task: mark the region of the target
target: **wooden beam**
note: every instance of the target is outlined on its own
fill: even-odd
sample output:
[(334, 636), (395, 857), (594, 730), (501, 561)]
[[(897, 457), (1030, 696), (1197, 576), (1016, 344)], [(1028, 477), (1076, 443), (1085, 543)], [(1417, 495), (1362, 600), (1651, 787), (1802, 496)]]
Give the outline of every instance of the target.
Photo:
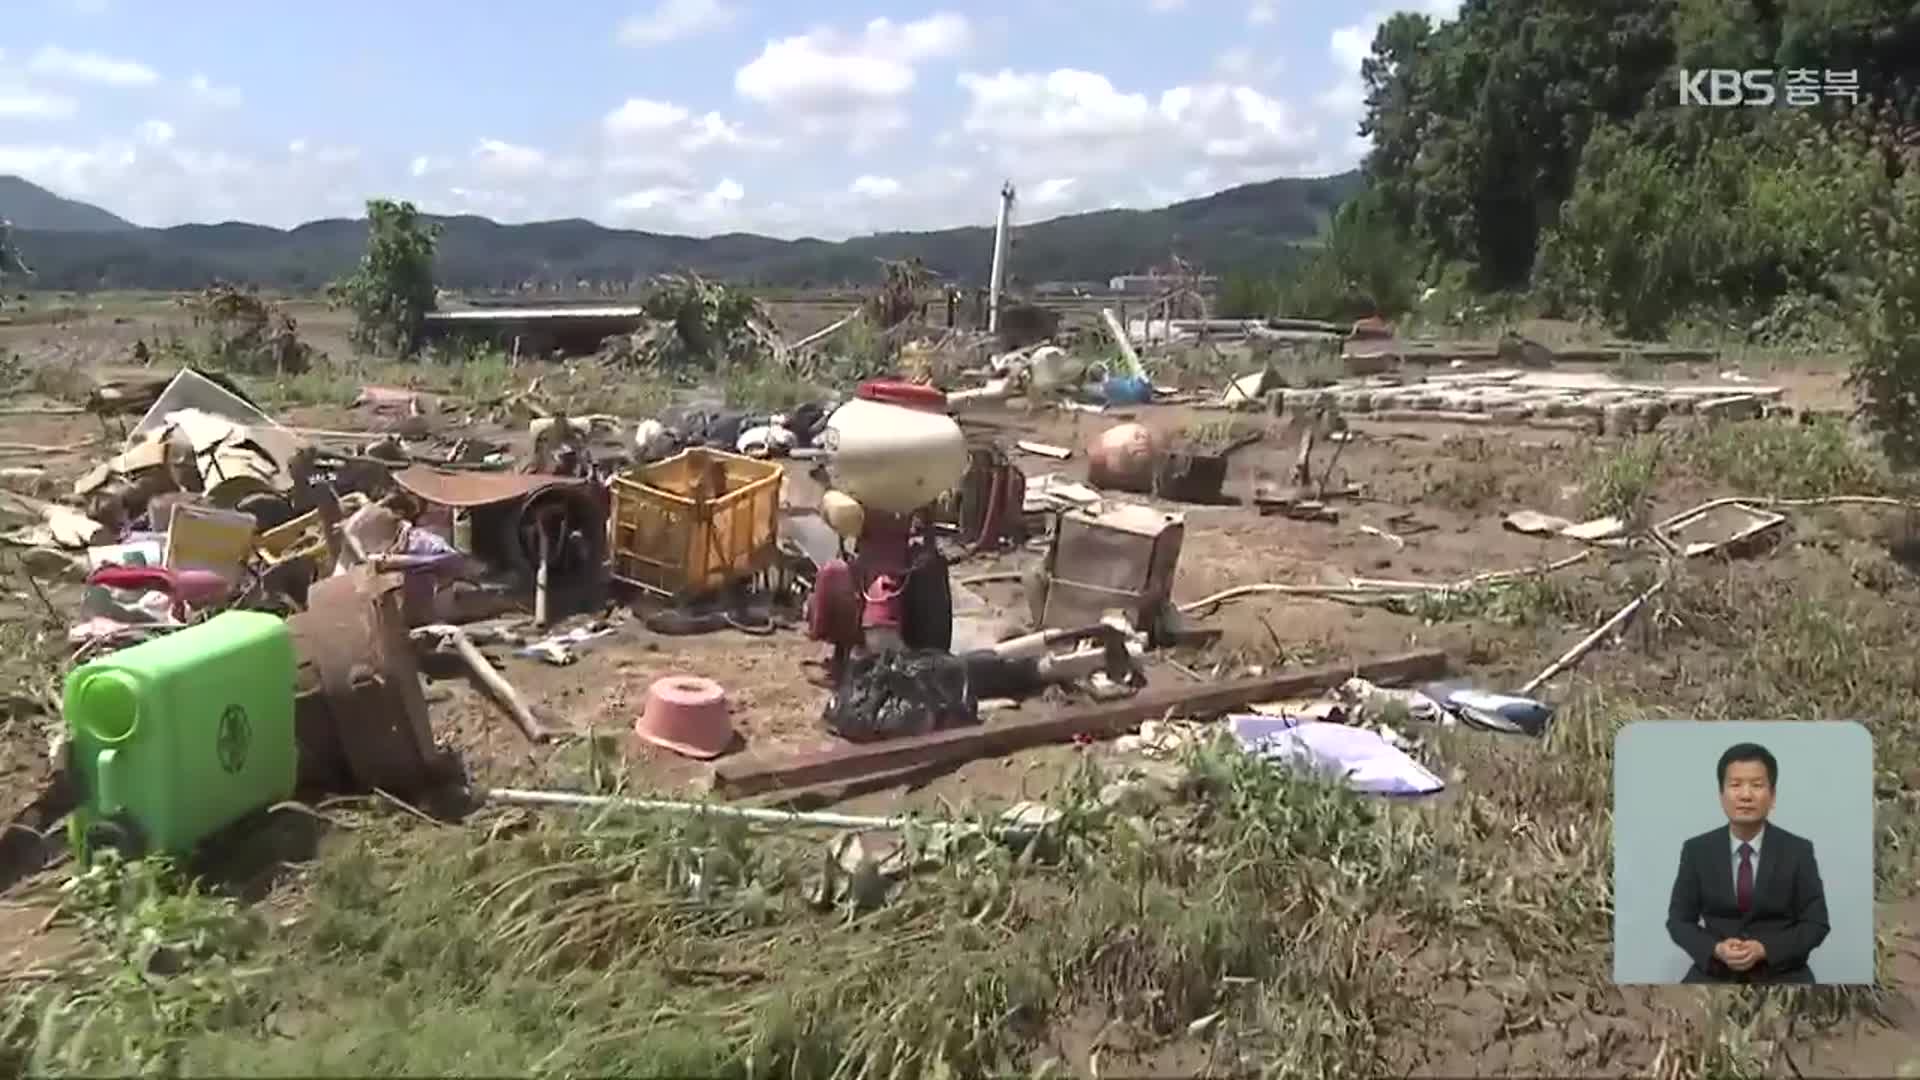
[(940, 763), (956, 763), (1008, 754), (1046, 744), (1068, 742), (1083, 736), (1109, 738), (1134, 730), (1142, 721), (1172, 715), (1199, 716), (1222, 713), (1261, 702), (1323, 693), (1356, 675), (1382, 685), (1442, 677), (1448, 669), (1444, 652), (1428, 650), (1352, 665), (1338, 665), (1206, 685), (1150, 690), (1123, 701), (1082, 706), (998, 724), (952, 729), (928, 734), (771, 758), (749, 755), (719, 763), (714, 772), (714, 792), (730, 798), (843, 781)]

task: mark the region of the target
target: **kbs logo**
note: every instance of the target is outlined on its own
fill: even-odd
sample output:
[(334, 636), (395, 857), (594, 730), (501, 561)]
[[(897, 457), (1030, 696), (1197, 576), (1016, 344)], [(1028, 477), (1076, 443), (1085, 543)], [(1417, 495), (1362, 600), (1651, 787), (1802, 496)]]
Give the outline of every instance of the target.
[(1786, 71), (1784, 81), (1774, 69), (1680, 69), (1678, 81), (1680, 104), (1685, 106), (1737, 107), (1748, 106), (1764, 107), (1782, 103), (1797, 107), (1815, 106), (1824, 97), (1841, 98), (1854, 103), (1858, 101), (1858, 71), (1829, 71), (1798, 69)]

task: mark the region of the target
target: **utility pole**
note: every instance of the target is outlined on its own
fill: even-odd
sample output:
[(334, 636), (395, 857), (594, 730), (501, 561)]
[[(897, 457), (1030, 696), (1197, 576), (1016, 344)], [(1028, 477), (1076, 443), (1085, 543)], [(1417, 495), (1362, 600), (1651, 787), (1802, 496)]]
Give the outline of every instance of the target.
[(1015, 196), (1015, 188), (1010, 180), (1003, 185), (995, 235), (989, 292), (988, 332), (993, 333), (998, 331), (1005, 271), (1010, 213)]

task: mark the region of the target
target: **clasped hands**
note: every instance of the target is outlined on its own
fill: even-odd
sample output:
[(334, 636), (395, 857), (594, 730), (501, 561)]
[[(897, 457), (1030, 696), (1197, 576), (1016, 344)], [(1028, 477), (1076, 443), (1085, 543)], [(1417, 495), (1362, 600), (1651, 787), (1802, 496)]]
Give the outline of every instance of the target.
[(1735, 972), (1747, 972), (1766, 959), (1765, 947), (1757, 940), (1729, 938), (1720, 942), (1714, 948), (1714, 956)]

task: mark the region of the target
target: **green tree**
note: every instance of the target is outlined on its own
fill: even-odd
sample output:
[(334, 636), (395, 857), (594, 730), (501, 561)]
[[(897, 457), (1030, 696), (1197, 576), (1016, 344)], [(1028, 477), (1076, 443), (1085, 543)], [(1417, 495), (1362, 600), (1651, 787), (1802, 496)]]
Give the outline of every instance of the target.
[(1435, 28), (1421, 16), (1398, 16), (1383, 23), (1361, 72), (1367, 87), (1367, 111), (1360, 131), (1374, 140), (1366, 168), (1389, 208), (1438, 264), (1459, 262), (1473, 267), (1482, 288), (1511, 288), (1527, 283), (1538, 243), (1573, 186), (1581, 153), (1592, 130), (1611, 120), (1625, 120), (1638, 112), (1672, 63), (1671, 0), (1466, 0), (1457, 19)]
[(1855, 218), (1851, 239), (1858, 261), (1849, 296), (1858, 351), (1849, 376), (1865, 419), (1876, 432), (1891, 463), (1904, 468), (1920, 464), (1920, 155), (1909, 148), (1883, 146), (1891, 152), (1900, 174), (1872, 204)]
[(357, 347), (376, 354), (415, 355), (421, 344), (426, 315), (435, 308), (434, 262), (441, 226), (423, 220), (413, 203), (376, 199), (367, 202), (368, 240), (366, 251), (354, 273), (328, 290), (332, 301), (349, 309), (356, 319), (351, 338)]

